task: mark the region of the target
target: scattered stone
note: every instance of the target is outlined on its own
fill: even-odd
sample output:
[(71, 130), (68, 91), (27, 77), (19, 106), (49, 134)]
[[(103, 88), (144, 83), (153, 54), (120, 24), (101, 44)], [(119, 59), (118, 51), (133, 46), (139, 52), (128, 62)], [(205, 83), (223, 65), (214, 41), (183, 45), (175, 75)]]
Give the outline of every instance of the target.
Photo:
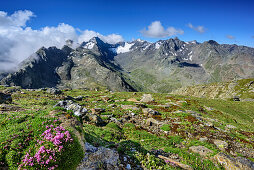
[(126, 110), (128, 109), (135, 110), (139, 110), (139, 108), (135, 106), (131, 105), (121, 105), (122, 108)]
[(203, 124), (206, 126), (213, 127), (215, 125), (211, 122), (207, 122)]
[(65, 95), (64, 100), (73, 100), (75, 99), (71, 96), (66, 96)]
[(136, 106), (142, 108), (147, 108), (147, 106), (145, 104), (141, 103), (136, 103)]
[(55, 95), (61, 94), (63, 92), (61, 90), (54, 88), (48, 88), (47, 91), (49, 93)]
[(11, 103), (12, 101), (12, 99), (11, 94), (7, 94), (3, 93), (0, 92), (0, 103)]
[(177, 101), (176, 104), (181, 105), (185, 104), (183, 103), (187, 104), (187, 102), (185, 101)]
[(226, 128), (231, 129), (235, 129), (236, 127), (232, 125), (226, 125)]
[(193, 168), (188, 165), (182, 163), (173, 159), (160, 155), (157, 156), (162, 159), (166, 162), (170, 162), (171, 163), (178, 166), (179, 167), (185, 170), (192, 170)]
[(200, 154), (202, 156), (206, 156), (211, 153), (213, 153), (213, 151), (203, 146), (192, 146), (189, 148), (192, 152)]
[(107, 102), (111, 99), (107, 96), (101, 96), (101, 97), (104, 102)]
[(214, 110), (214, 109), (210, 107), (204, 106), (204, 107), (207, 111), (211, 111)]
[(150, 102), (154, 101), (154, 99), (151, 94), (145, 94), (141, 97), (143, 98), (139, 101), (142, 102), (147, 102), (145, 103)]
[(85, 143), (85, 146), (86, 150), (84, 158), (81, 164), (77, 169), (77, 170), (92, 169), (103, 169), (118, 170), (118, 162), (120, 162), (118, 153), (116, 150), (103, 147), (95, 147), (88, 143)]
[(71, 100), (67, 100), (63, 101), (59, 101), (54, 107), (58, 107), (56, 106), (64, 108), (68, 110), (71, 110), (75, 113), (73, 114), (77, 116), (81, 116), (81, 117), (85, 115), (88, 111), (87, 109), (83, 107), (78, 104), (76, 104)]
[(135, 113), (131, 112), (131, 114), (130, 112), (131, 116), (135, 116)]
[(84, 121), (88, 121), (87, 120), (91, 122), (92, 123), (96, 124), (98, 126), (103, 126), (105, 123), (101, 117), (97, 115), (93, 114), (87, 114), (84, 119)]
[(91, 110), (93, 115), (94, 114), (99, 114), (106, 111), (104, 110), (106, 109), (98, 108), (92, 108)]
[(240, 97), (238, 96), (234, 96), (233, 99), (233, 101), (240, 101)]
[(127, 101), (132, 102), (140, 102), (138, 100), (134, 98), (129, 98), (131, 99), (127, 99)]
[(21, 88), (9, 88), (2, 91), (2, 92), (6, 94), (7, 93), (13, 93), (21, 90), (19, 89)]
[(142, 111), (144, 115), (151, 117), (155, 115), (161, 115), (159, 112), (154, 110), (150, 108), (143, 108)]
[(109, 104), (108, 107), (113, 107), (113, 108), (118, 106), (115, 104)]
[(192, 113), (191, 115), (200, 121), (204, 120), (203, 119), (201, 114), (196, 113)]
[(214, 156), (215, 160), (219, 161), (217, 162), (219, 163), (227, 170), (241, 170), (239, 169), (248, 170), (253, 170), (254, 168), (254, 163), (251, 161), (245, 158), (240, 157), (234, 158), (230, 156), (225, 154), (226, 153), (218, 153), (218, 154)]
[(202, 137), (198, 139), (200, 140), (198, 141), (204, 142), (208, 141), (208, 138), (206, 137)]
[(146, 124), (149, 126), (159, 125), (159, 121), (158, 121), (153, 118), (149, 118), (146, 120)]
[[(245, 98), (247, 99), (241, 99), (241, 101), (253, 102), (254, 100), (254, 99), (250, 98)], [(253, 92), (254, 92), (254, 91), (253, 90)]]
[(82, 101), (84, 97), (85, 96), (78, 96), (74, 98), (76, 101)]
[(220, 140), (213, 140), (213, 142), (220, 150), (224, 150), (228, 148), (228, 143), (224, 141)]

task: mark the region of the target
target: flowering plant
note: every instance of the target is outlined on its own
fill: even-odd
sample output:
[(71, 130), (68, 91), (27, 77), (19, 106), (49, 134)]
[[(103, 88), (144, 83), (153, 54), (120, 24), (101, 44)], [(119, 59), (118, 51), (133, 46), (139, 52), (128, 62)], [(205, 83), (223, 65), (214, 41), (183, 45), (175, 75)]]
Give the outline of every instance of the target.
[(42, 169), (46, 168), (50, 170), (54, 169), (58, 167), (58, 159), (61, 154), (64, 150), (65, 146), (72, 142), (73, 140), (69, 132), (62, 127), (60, 126), (49, 125), (51, 126), (46, 125), (46, 130), (41, 135), (41, 139), (39, 140), (40, 139), (37, 140), (38, 144), (37, 145), (38, 149), (36, 153), (33, 155), (29, 149), (29, 151), (24, 157), (21, 164), (20, 163), (19, 169), (20, 169), (33, 168), (31, 167)]

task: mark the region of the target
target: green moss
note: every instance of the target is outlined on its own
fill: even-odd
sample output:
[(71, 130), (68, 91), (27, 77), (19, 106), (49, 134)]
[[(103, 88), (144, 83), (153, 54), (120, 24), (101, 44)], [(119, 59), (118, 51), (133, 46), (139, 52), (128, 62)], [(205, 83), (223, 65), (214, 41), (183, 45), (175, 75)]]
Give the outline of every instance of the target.
[(171, 130), (170, 125), (166, 124), (164, 124), (159, 128), (165, 131), (170, 131)]

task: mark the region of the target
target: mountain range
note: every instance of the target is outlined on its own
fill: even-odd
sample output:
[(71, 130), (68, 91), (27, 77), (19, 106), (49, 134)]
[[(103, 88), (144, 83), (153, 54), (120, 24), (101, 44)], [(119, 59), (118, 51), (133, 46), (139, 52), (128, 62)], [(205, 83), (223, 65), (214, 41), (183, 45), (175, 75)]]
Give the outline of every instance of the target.
[(66, 45), (60, 49), (55, 47), (41, 48), (21, 63), (16, 71), (6, 74), (1, 74), (1, 84), (14, 86), (20, 86), (23, 88), (40, 88), (47, 87), (70, 88), (84, 88), (92, 89), (105, 87), (114, 91), (138, 91), (161, 92), (170, 92), (184, 86), (216, 82), (222, 82), (254, 77), (254, 48), (236, 45), (220, 44), (213, 40), (206, 41), (200, 44), (196, 41), (186, 42), (182, 41), (177, 38), (165, 40), (161, 40), (153, 43), (138, 39), (131, 42), (122, 42), (114, 44), (109, 44), (104, 42), (96, 36), (87, 42), (83, 42), (77, 46), (70, 40), (66, 41)]

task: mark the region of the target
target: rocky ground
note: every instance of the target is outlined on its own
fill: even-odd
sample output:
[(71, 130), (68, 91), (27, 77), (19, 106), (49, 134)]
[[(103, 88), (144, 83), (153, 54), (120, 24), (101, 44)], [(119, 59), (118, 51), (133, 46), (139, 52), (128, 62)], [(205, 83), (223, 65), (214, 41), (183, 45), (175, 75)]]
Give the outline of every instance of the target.
[[(56, 158), (60, 166), (63, 161), (68, 162), (80, 160), (71, 167), (66, 165), (64, 169), (184, 169), (254, 169), (254, 129), (253, 125), (254, 117), (254, 106), (252, 101), (231, 101), (189, 97), (157, 93), (146, 94), (138, 92), (112, 92), (107, 90), (97, 91), (76, 90), (38, 89), (21, 89), (17, 87), (1, 87), (0, 99), (1, 103), (0, 126), (0, 169), (6, 168), (15, 169), (19, 168), (30, 145), (36, 150), (37, 145), (31, 143), (12, 158), (10, 152), (16, 153), (13, 135), (25, 133), (19, 125), (23, 123), (31, 123), (31, 129), (39, 133), (31, 132), (31, 140), (39, 139), (39, 135), (46, 129), (42, 126), (35, 126), (37, 119), (47, 121), (55, 119), (57, 126), (62, 126), (69, 130), (72, 136), (81, 146), (72, 147), (75, 143), (64, 144), (67, 148)], [(63, 156), (69, 148), (68, 158)], [(23, 141), (19, 141), (19, 145), (23, 146)]]

